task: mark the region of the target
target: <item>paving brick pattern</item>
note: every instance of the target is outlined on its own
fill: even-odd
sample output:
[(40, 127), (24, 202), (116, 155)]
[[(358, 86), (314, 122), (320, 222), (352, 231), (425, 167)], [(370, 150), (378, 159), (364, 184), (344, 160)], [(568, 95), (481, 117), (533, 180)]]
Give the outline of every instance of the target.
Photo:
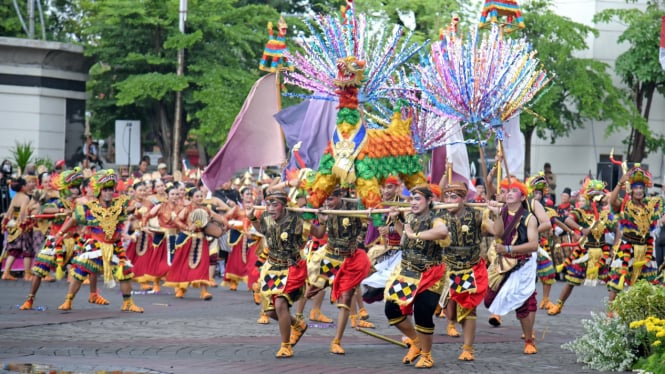
[[(8, 372), (11, 364), (22, 363), (50, 365), (63, 372), (90, 373), (104, 371), (117, 371), (145, 373), (341, 373), (403, 373), (417, 370), (401, 363), (405, 349), (369, 336), (348, 327), (342, 343), (347, 355), (340, 356), (329, 353), (329, 345), (335, 332), (334, 328), (310, 327), (296, 348), (292, 359), (277, 359), (273, 356), (279, 347), (277, 322), (273, 321), (268, 325), (257, 325), (258, 309), (245, 287), (234, 293), (223, 288), (211, 289), (215, 299), (207, 302), (198, 299), (198, 292), (192, 290), (182, 299), (176, 299), (169, 290), (157, 295), (140, 293), (134, 296), (135, 302), (146, 309), (144, 314), (124, 313), (119, 311), (122, 300), (118, 290), (100, 287), (101, 293), (112, 303), (106, 307), (87, 303), (88, 286), (83, 286), (70, 313), (57, 310), (66, 293), (66, 282), (43, 283), (34, 305), (46, 310), (21, 311), (17, 309), (29, 291), (29, 283), (22, 281), (0, 281), (0, 359), (5, 367), (0, 372)], [(512, 315), (504, 316), (504, 326), (495, 329), (487, 324), (489, 312), (483, 307), (479, 308), (475, 362), (461, 362), (457, 360), (463, 339), (445, 336), (446, 319), (436, 319), (433, 355), (436, 365), (433, 373), (596, 373), (577, 363), (574, 353), (562, 349), (560, 345), (581, 334), (580, 319), (588, 318), (590, 311), (603, 312), (608, 293), (604, 287), (588, 288), (582, 287), (575, 289), (562, 314), (554, 317), (547, 316), (544, 311), (539, 311), (536, 320), (538, 355), (523, 355), (520, 324)], [(397, 339), (401, 337), (395, 328), (389, 327), (383, 313), (383, 302), (367, 305), (376, 332)], [(336, 317), (335, 306), (324, 301), (323, 312), (330, 317)], [(557, 283), (552, 290), (553, 300), (559, 293), (562, 283)]]

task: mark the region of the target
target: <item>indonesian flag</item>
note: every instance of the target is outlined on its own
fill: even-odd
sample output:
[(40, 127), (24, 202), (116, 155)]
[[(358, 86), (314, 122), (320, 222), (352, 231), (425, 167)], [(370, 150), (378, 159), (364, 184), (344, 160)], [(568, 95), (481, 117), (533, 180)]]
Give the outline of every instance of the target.
[(660, 49), (660, 57), (659, 59), (662, 67), (665, 69), (665, 16), (663, 16), (661, 22), (661, 28)]

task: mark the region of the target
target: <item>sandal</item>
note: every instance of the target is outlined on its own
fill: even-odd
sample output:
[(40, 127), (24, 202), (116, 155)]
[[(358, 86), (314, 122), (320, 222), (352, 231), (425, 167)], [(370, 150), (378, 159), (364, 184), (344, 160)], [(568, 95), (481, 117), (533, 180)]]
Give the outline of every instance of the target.
[(109, 301), (97, 293), (91, 293), (89, 296), (88, 302), (92, 304), (103, 305), (109, 305)]
[(414, 367), (419, 368), (432, 368), (434, 365), (434, 361), (431, 355), (431, 352), (422, 352), (419, 360)]
[(447, 335), (451, 337), (459, 337), (460, 335), (460, 333), (456, 330), (455, 323), (453, 322), (449, 322), (447, 328)]
[(419, 343), (419, 340), (420, 339), (416, 338), (411, 340), (412, 342), (406, 355), (403, 357), (402, 362), (405, 364), (410, 364), (414, 362), (416, 358), (418, 358), (421, 354), (421, 349), (422, 348), (418, 347)]
[(334, 339), (331, 344), (330, 347), (330, 352), (334, 354), (344, 355), (345, 354), (345, 350), (342, 347), (339, 339)]
[(349, 317), (351, 321), (351, 324), (352, 328), (375, 328), (375, 326), (373, 323), (359, 319), (357, 315), (350, 315)]
[(289, 343), (292, 348), (297, 344), (304, 334), (308, 327), (307, 323), (302, 319), (296, 319), (293, 325), (291, 325), (291, 329)]
[(333, 320), (322, 313), (321, 313), (320, 309), (312, 309), (310, 312), (309, 316), (309, 320), (315, 322), (327, 323), (331, 323), (334, 321)]
[(276, 354), (276, 358), (290, 358), (293, 356), (293, 352), (292, 347), (289, 343), (281, 343), (281, 344), (280, 348)]
[(524, 353), (525, 354), (536, 354), (538, 351), (536, 346), (534, 340), (526, 340), (525, 344)]
[(461, 354), (458, 356), (458, 360), (463, 361), (474, 361), (475, 357), (474, 356), (474, 350), (473, 346), (469, 345), (463, 345), (463, 349)]
[(131, 299), (124, 301), (122, 307), (121, 306), (121, 311), (126, 312), (144, 313), (144, 308), (136, 306)]

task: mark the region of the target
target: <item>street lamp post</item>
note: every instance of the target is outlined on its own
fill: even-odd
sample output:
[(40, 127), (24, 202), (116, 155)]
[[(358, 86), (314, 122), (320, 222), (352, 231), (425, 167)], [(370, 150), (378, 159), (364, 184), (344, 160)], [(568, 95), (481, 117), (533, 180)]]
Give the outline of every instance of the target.
[[(175, 112), (173, 142), (172, 173), (179, 169), (180, 150), (182, 119), (182, 93), (179, 89), (176, 93)], [(187, 12), (187, 0), (180, 0), (179, 15), (179, 29), (181, 33), (185, 34), (185, 24)], [(184, 48), (178, 49), (177, 64), (177, 76), (180, 77), (184, 74)]]

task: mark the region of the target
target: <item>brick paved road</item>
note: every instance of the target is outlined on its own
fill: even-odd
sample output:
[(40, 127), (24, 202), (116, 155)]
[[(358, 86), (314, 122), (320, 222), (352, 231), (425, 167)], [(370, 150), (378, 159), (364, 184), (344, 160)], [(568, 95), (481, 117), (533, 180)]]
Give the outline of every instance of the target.
[[(343, 341), (347, 355), (339, 356), (328, 353), (328, 346), (334, 334), (333, 328), (311, 327), (296, 348), (294, 359), (276, 360), (274, 354), (279, 346), (277, 324), (257, 325), (258, 310), (245, 288), (235, 293), (224, 289), (213, 289), (214, 299), (208, 302), (198, 300), (198, 292), (191, 292), (182, 300), (175, 299), (172, 293), (135, 295), (135, 302), (146, 309), (144, 314), (120, 313), (121, 297), (118, 290), (101, 289), (101, 293), (112, 302), (108, 307), (87, 304), (87, 285), (74, 301), (74, 311), (64, 312), (56, 310), (66, 294), (66, 282), (44, 283), (34, 305), (48, 307), (45, 311), (18, 311), (17, 305), (22, 303), (29, 290), (28, 282), (0, 281), (0, 359), (5, 366), (20, 363), (51, 365), (59, 370), (83, 373), (102, 371), (115, 371), (150, 373), (302, 373), (393, 373), (416, 370), (399, 363), (406, 350), (348, 328)], [(462, 340), (443, 335), (447, 320), (438, 319), (433, 354), (436, 364), (434, 372), (460, 373), (594, 373), (575, 362), (575, 355), (560, 348), (561, 344), (571, 340), (580, 333), (580, 319), (587, 318), (590, 311), (602, 312), (607, 293), (604, 287), (582, 288), (575, 289), (561, 316), (549, 317), (542, 311), (537, 314), (536, 325), (539, 353), (532, 356), (522, 354), (523, 345), (518, 321), (512, 315), (504, 317), (504, 326), (494, 329), (487, 324), (488, 311), (480, 307), (476, 347), (476, 360), (472, 362), (457, 362)], [(381, 302), (367, 306), (372, 320), (377, 326), (376, 332), (398, 339), (397, 329), (388, 327)], [(336, 315), (336, 308), (326, 302), (322, 310), (329, 316)], [(563, 284), (559, 283), (551, 290), (555, 300)]]

